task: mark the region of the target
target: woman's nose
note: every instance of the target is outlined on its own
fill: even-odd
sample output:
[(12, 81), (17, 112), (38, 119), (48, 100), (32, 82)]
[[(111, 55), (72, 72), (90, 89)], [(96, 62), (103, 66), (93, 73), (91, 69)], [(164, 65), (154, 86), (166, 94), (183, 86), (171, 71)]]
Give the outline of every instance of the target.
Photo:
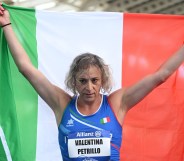
[(90, 81), (88, 81), (86, 87), (87, 90), (91, 90), (93, 86), (92, 82)]

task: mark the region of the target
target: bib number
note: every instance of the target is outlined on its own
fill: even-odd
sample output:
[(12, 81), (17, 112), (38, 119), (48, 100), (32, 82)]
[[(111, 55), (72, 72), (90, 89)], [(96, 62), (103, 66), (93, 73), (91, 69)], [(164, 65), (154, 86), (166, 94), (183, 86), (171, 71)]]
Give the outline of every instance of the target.
[(106, 131), (93, 131), (91, 132), (80, 132), (69, 134), (68, 139), (68, 147), (69, 157), (71, 158), (90, 157), (101, 157), (110, 156), (110, 140), (111, 140), (110, 136), (110, 132)]

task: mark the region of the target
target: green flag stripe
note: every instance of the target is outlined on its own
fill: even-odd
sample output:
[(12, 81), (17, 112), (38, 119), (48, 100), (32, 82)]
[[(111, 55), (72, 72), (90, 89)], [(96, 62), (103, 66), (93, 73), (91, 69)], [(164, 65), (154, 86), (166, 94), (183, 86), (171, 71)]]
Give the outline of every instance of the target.
[(0, 149), (2, 149), (0, 152), (0, 160), (7, 161), (8, 161), (6, 156), (3, 144), (1, 138), (0, 139)]
[(1, 161), (5, 160), (4, 161), (6, 160), (7, 161), (12, 161), (12, 160), (8, 146), (6, 141), (4, 133), (0, 125), (0, 149), (4, 149), (2, 151), (2, 153), (0, 153), (0, 157)]
[[(10, 54), (6, 55), (8, 52), (6, 42), (5, 40), (4, 44), (1, 49), (1, 64), (0, 73), (3, 78), (0, 83), (2, 87), (7, 88), (0, 91), (5, 91), (7, 98), (1, 97), (0, 99), (4, 99), (8, 101), (2, 101), (0, 108), (3, 114), (0, 118), (0, 123), (4, 131), (7, 141), (13, 160), (17, 161), (24, 160), (35, 160), (36, 156), (36, 150), (37, 118), (38, 96), (34, 90), (31, 86), (19, 72)], [(27, 9), (19, 7), (13, 7), (2, 5), (9, 11), (11, 18), (12, 26), (24, 48), (27, 52), (32, 62), (36, 67), (38, 66), (37, 55), (36, 32), (36, 26), (35, 9)], [(2, 37), (4, 36), (1, 30)], [(4, 113), (7, 113), (5, 118)], [(1, 154), (2, 149), (0, 149)], [(6, 122), (8, 125), (7, 127)]]
[[(13, 141), (16, 146), (18, 151), (17, 152), (20, 153), (20, 141), (18, 136), (19, 134), (17, 120), (15, 104), (13, 97), (12, 90), (12, 86), (10, 72), (10, 68), (9, 61), (7, 44), (4, 37), (2, 30), (1, 29), (1, 34), (0, 53), (0, 99), (0, 112), (1, 110), (0, 117), (0, 126), (1, 126), (6, 138), (7, 142), (9, 148), (12, 149), (11, 153), (12, 157), (14, 155), (15, 160), (17, 160), (20, 158), (13, 154), (16, 154), (13, 143)], [(2, 153), (4, 152), (4, 148), (0, 148), (0, 153)], [(0, 160), (5, 160), (7, 159), (2, 156), (1, 156)], [(13, 123), (14, 126), (10, 125)]]

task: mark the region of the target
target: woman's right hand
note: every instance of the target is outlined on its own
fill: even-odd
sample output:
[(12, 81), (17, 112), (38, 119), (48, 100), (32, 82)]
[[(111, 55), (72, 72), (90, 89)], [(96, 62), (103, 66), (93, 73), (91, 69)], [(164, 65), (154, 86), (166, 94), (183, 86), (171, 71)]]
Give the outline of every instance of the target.
[(2, 26), (6, 24), (10, 23), (10, 19), (9, 12), (2, 7), (2, 4), (0, 4), (0, 26)]

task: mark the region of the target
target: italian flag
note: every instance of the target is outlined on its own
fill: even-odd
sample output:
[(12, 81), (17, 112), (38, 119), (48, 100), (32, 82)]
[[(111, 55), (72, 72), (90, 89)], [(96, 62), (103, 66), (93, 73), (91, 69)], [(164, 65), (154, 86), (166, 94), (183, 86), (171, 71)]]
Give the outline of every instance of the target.
[[(75, 13), (43, 11), (38, 11), (31, 9), (16, 7), (11, 7), (4, 4), (3, 6), (10, 11), (12, 25), (14, 30), (33, 63), (52, 82), (65, 89), (64, 82), (65, 76), (74, 57), (80, 53), (89, 52), (97, 54), (103, 58), (111, 66), (114, 79), (114, 86), (113, 90), (133, 84), (148, 74), (154, 72), (164, 60), (165, 60), (181, 47), (184, 39), (184, 16), (149, 14), (117, 13), (101, 12), (79, 12)], [(62, 159), (58, 142), (58, 132), (56, 123), (53, 112), (37, 94), (27, 81), (19, 72), (11, 57), (2, 29), (0, 29), (0, 136), (0, 161), (61, 161)], [(123, 139), (121, 151), (121, 160), (126, 161), (184, 161), (184, 65), (182, 65), (167, 81), (152, 92), (142, 101), (129, 111), (124, 121), (123, 130)]]
[(107, 117), (100, 119), (100, 121), (101, 124), (105, 124), (109, 122), (110, 122), (110, 117)]

